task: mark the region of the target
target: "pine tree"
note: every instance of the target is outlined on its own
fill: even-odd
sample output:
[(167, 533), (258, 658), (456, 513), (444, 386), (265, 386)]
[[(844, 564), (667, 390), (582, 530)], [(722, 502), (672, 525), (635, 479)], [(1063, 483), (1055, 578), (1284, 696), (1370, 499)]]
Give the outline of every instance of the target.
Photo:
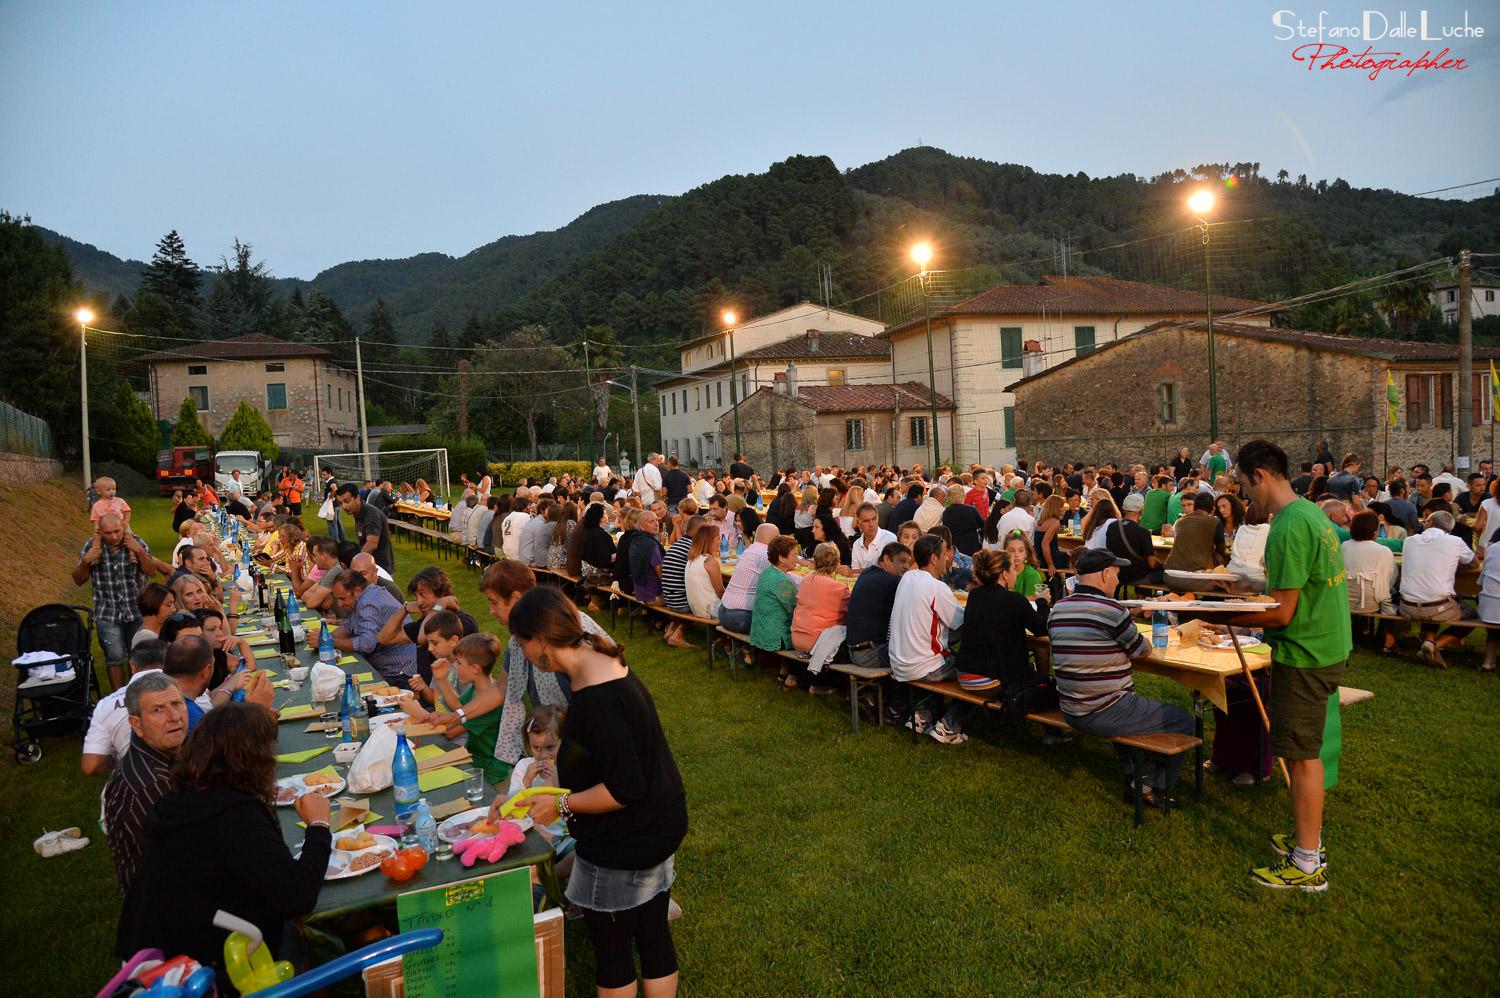
[(201, 304), (202, 269), (187, 256), (183, 242), (175, 229), (160, 239), (151, 262), (142, 273), (137, 296), (148, 293), (156, 294), (171, 307), (180, 328), (191, 333), (196, 327), (197, 312)]
[(266, 459), (275, 462), (279, 454), (279, 447), (275, 442), (272, 430), (262, 414), (242, 399), (237, 410), (220, 433), (219, 450), (238, 450), (259, 451)]
[(172, 430), (171, 441), (173, 446), (212, 445), (212, 439), (199, 420), (197, 405), (190, 396), (183, 400), (179, 412), (179, 417)]
[(127, 381), (120, 380), (113, 402), (113, 415), (107, 431), (110, 435), (105, 451), (114, 459), (144, 473), (150, 473), (155, 466), (155, 458), (160, 438), (159, 430), (148, 405), (139, 399)]

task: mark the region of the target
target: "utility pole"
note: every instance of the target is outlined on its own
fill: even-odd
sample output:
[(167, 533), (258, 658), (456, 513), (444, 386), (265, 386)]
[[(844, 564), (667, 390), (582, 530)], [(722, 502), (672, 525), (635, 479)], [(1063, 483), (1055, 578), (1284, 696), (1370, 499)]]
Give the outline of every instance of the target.
[(642, 459), (641, 441), (640, 418), (639, 408), (637, 400), (637, 365), (631, 365), (631, 400), (634, 423), (635, 452), (637, 456), (637, 462)]
[(357, 370), (357, 389), (359, 409), (359, 419), (364, 476), (367, 481), (372, 478), (369, 453), (368, 430), (365, 409), (365, 394), (363, 376), (361, 344), (359, 337), (355, 337), (356, 360)]
[(459, 437), (467, 437), (469, 433), (469, 425), (467, 399), (469, 370), (469, 364), (468, 360), (461, 360), (458, 365), (460, 390), (457, 416)]
[(594, 411), (595, 405), (594, 392), (590, 370), (589, 357), (589, 343), (586, 337), (582, 340), (585, 362), (584, 368), (585, 374), (586, 394), (585, 401), (588, 417), (588, 438), (591, 454), (591, 464), (596, 444), (595, 435)]
[(81, 331), (80, 345), (82, 455), (85, 490), (93, 487), (91, 461), (89, 410), (88, 403), (88, 383), (86, 341), (87, 320), (80, 320)]
[(1458, 402), (1459, 412), (1456, 419), (1457, 437), (1456, 471), (1461, 476), (1470, 468), (1472, 448), (1472, 324), (1470, 298), (1471, 294), (1471, 252), (1462, 248), (1459, 255), (1458, 293), (1459, 301), (1459, 382)]

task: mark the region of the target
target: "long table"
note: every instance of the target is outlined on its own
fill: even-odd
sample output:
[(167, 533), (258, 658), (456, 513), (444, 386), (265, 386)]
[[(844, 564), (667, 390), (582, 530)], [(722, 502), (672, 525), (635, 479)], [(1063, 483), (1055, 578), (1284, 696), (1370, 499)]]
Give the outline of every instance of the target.
[(404, 501), (398, 501), (391, 507), (395, 511), (415, 518), (419, 520), (430, 520), (441, 523), (447, 523), (451, 518), (451, 509), (441, 509), (429, 504)]

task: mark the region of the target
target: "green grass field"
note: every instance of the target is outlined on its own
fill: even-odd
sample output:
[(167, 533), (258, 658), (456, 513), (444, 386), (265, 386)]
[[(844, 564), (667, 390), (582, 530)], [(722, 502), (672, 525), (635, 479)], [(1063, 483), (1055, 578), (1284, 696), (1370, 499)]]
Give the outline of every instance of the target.
[[(1359, 651), (1345, 683), (1375, 691), (1375, 700), (1345, 710), (1342, 782), (1329, 793), (1325, 821), (1333, 887), (1323, 896), (1268, 891), (1249, 884), (1245, 871), (1268, 860), (1267, 832), (1291, 829), (1287, 795), (1275, 782), (1243, 789), (1209, 776), (1205, 803), (1192, 805), (1189, 772), (1179, 792), (1185, 808), (1134, 829), (1113, 752), (1097, 739), (1044, 748), (1036, 730), (992, 720), (972, 728), (970, 743), (952, 748), (891, 729), (849, 731), (847, 703), (780, 691), (763, 676), (732, 683), (723, 669), (708, 673), (702, 649), (675, 651), (638, 624), (627, 659), (652, 691), (688, 790), (691, 829), (678, 855), (677, 897), (687, 913), (674, 927), (686, 995), (1352, 995), (1486, 994), (1496, 990), (1500, 961), (1495, 910), (1500, 880), (1492, 850), (1500, 828), (1500, 682), (1474, 670), (1474, 654), (1452, 653), (1446, 673)], [(109, 977), (118, 902), (103, 836), (82, 852), (43, 861), (29, 847), (43, 827), (95, 826), (100, 781), (79, 776), (77, 738), (47, 740), (47, 757), (37, 766), (0, 765), (5, 950), (12, 954), (6, 992), (38, 996), (91, 994)], [(569, 995), (592, 995), (592, 964), (585, 935), (575, 923), (568, 928)], [(135, 526), (157, 552), (170, 548), (166, 501), (139, 500)], [(488, 624), (474, 570), (444, 560), (463, 605)], [(400, 582), (432, 559), (398, 536), (395, 543)], [(1164, 680), (1143, 676), (1143, 691), (1186, 704), (1185, 691)]]

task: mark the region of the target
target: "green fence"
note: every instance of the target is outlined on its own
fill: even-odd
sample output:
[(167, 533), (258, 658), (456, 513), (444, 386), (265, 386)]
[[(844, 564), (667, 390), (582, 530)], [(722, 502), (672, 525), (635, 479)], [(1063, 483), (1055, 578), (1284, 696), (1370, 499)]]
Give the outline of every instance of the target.
[(50, 426), (43, 420), (3, 402), (0, 402), (0, 451), (39, 457), (54, 457), (52, 436)]

